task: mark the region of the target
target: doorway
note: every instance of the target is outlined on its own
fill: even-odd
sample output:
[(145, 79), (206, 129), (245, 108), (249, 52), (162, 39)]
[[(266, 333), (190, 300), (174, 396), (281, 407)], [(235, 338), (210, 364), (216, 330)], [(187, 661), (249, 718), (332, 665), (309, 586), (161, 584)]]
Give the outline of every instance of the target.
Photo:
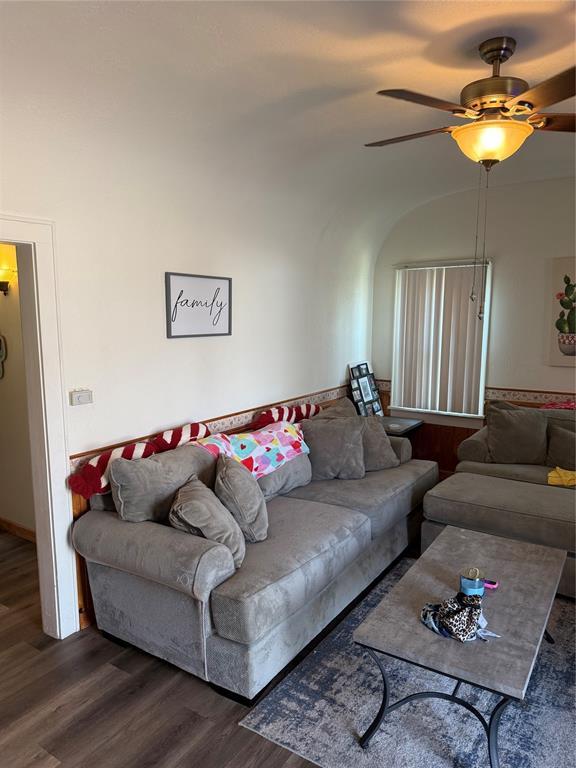
[[(65, 483), (68, 472), (63, 382), (58, 312), (58, 296), (54, 249), (53, 226), (51, 222), (0, 214), (0, 242), (15, 249), (16, 272), (0, 272), (0, 282), (10, 282), (11, 275), (15, 286), (17, 280), (20, 302), (22, 353), (24, 362), (27, 409), (31, 487), (20, 487), (30, 482), (24, 478), (14, 486), (23, 498), (31, 499), (37, 552), (43, 631), (56, 639), (65, 637), (79, 630), (75, 559), (69, 533), (72, 520), (71, 498)], [(10, 371), (10, 339), (6, 338), (6, 371)], [(10, 297), (8, 285), (8, 295), (0, 295), (0, 300)]]

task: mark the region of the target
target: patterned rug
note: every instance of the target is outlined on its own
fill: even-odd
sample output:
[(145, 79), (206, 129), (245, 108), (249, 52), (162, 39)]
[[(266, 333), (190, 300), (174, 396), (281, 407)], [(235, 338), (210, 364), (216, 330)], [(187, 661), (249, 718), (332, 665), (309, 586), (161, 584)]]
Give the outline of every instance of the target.
[[(324, 768), (482, 768), (489, 765), (486, 737), (478, 720), (461, 707), (445, 701), (429, 699), (410, 704), (390, 714), (365, 751), (358, 746), (357, 737), (371, 722), (381, 703), (381, 677), (370, 657), (352, 642), (353, 631), (414, 562), (406, 558), (399, 562), (362, 602), (260, 703), (240, 722), (243, 726)], [(554, 646), (543, 641), (524, 703), (510, 703), (503, 715), (499, 731), (501, 768), (571, 768), (575, 765), (576, 743), (574, 652), (574, 603), (568, 599), (556, 598), (548, 626), (556, 642)], [(453, 691), (454, 681), (403, 662), (384, 657), (389, 678), (391, 702), (420, 690)], [(486, 716), (500, 697), (464, 684), (459, 695), (474, 705)]]

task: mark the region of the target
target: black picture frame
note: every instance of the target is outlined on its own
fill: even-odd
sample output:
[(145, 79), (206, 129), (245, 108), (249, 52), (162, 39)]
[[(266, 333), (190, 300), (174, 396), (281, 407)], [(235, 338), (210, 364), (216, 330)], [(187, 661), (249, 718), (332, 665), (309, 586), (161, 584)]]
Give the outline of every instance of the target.
[(349, 365), (350, 377), (350, 390), (353, 401), (359, 414), (364, 416), (371, 415), (383, 416), (384, 414), (380, 398), (377, 384), (369, 363), (367, 361)]
[[(174, 272), (165, 272), (166, 335), (168, 339), (216, 336), (228, 336), (232, 334), (232, 278)], [(198, 310), (195, 314), (183, 314), (187, 310)]]

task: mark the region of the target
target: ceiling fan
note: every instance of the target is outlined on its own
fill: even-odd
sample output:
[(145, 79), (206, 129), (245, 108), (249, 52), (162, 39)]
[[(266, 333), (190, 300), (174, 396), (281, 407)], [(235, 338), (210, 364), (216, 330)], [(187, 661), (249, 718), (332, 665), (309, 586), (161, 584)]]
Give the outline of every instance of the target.
[[(494, 69), (491, 76), (471, 82), (464, 87), (460, 96), (460, 104), (402, 89), (380, 90), (379, 95), (407, 101), (450, 112), (456, 117), (471, 121), (465, 125), (443, 127), (370, 143), (366, 147), (379, 147), (440, 133), (448, 133), (455, 139), (461, 151), (472, 160), (483, 164), (487, 170), (495, 163), (505, 159), (515, 153), (534, 130), (569, 132), (575, 132), (575, 115), (568, 113), (541, 113), (541, 109), (576, 95), (575, 68), (573, 67), (533, 87), (521, 78), (500, 75), (500, 67), (515, 52), (516, 42), (512, 37), (503, 36), (489, 39), (479, 45), (479, 56)], [(524, 121), (514, 118), (528, 116)]]

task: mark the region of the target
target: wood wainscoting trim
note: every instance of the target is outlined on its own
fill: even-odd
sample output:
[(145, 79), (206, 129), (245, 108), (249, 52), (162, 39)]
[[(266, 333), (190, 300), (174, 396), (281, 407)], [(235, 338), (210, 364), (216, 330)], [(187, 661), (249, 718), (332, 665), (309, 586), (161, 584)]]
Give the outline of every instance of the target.
[(0, 529), (4, 530), (9, 533), (26, 540), (35, 543), (36, 539), (35, 531), (26, 527), (4, 518), (0, 518)]

